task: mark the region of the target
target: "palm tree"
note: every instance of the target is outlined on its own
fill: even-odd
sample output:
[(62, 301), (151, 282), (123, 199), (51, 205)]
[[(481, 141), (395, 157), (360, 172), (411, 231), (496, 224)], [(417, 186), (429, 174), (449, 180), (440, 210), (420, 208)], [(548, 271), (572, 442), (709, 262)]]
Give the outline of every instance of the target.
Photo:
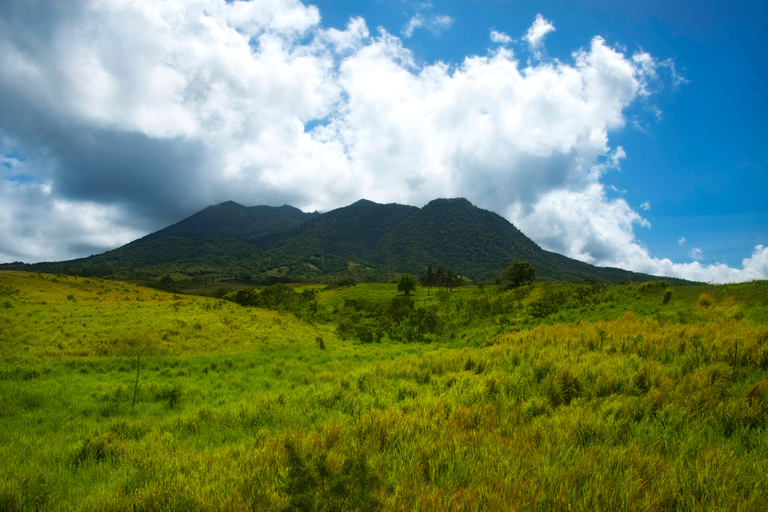
[(425, 269), (420, 276), (420, 282), (423, 287), (428, 287), (428, 294), (429, 296), (431, 286), (437, 286), (437, 276), (431, 263)]
[(446, 287), (447, 277), (447, 271), (449, 270), (441, 265), (439, 265), (436, 270), (435, 275), (435, 283), (438, 288)]

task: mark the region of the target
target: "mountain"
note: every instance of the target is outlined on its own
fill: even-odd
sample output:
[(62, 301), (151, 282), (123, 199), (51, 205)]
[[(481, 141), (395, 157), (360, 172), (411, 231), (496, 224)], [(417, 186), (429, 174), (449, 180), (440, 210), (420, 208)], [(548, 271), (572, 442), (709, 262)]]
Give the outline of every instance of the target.
[(322, 214), (305, 212), (290, 206), (273, 207), (265, 206), (245, 207), (231, 201), (209, 207), (178, 223), (104, 254), (59, 263), (7, 264), (0, 267), (94, 275), (114, 274), (126, 278), (154, 278), (174, 272), (190, 276), (204, 276), (208, 279), (279, 279), (299, 281), (321, 280), (336, 275), (350, 275), (366, 279), (382, 279), (401, 272), (419, 273), (428, 264), (448, 266), (471, 280), (491, 281), (513, 260), (524, 259), (533, 265), (540, 279), (568, 279), (594, 277), (608, 281), (626, 280), (645, 281), (655, 277), (614, 268), (597, 267), (542, 249), (503, 217), (475, 206), (465, 199), (435, 199), (422, 208), (396, 204), (380, 204), (366, 200)]
[(207, 239), (216, 238), (255, 239), (268, 235), (289, 230), (312, 218), (319, 216), (319, 212), (305, 213), (294, 207), (286, 205), (279, 207), (262, 206), (246, 207), (231, 201), (227, 201), (218, 205), (210, 206), (178, 223), (146, 236), (138, 241), (157, 240), (170, 237), (200, 238)]
[(325, 274), (342, 273), (360, 266), (367, 268), (377, 268), (389, 272), (398, 268), (373, 264), (376, 259), (372, 257), (379, 243), (404, 221), (419, 211), (417, 207), (394, 204), (380, 204), (365, 200), (361, 200), (351, 205), (331, 211), (307, 222), (293, 231), (285, 232), (280, 235), (262, 240), (261, 245), (265, 251), (264, 256), (267, 261), (294, 267), (294, 274), (297, 266), (302, 271), (304, 278), (312, 278), (313, 274)]
[[(543, 269), (547, 259), (541, 249), (508, 221), (495, 213), (478, 208), (465, 199), (436, 199), (402, 222), (385, 237), (377, 247), (375, 258), (380, 263), (390, 267), (406, 269), (411, 272), (418, 272), (427, 264), (441, 264), (455, 269), (461, 273), (483, 279), (493, 279), (512, 259), (524, 259), (539, 269)], [(558, 273), (546, 272), (540, 275), (553, 276)]]

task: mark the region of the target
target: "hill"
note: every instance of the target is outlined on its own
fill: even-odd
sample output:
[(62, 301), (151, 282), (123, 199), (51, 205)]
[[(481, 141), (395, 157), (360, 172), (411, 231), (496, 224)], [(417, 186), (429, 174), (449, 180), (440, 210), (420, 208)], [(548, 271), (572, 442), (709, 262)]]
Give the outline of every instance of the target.
[(111, 275), (132, 279), (156, 279), (163, 275), (174, 274), (181, 280), (316, 281), (346, 275), (362, 280), (382, 280), (402, 272), (418, 273), (428, 264), (448, 266), (472, 281), (492, 281), (512, 260), (524, 259), (533, 265), (539, 278), (554, 280), (583, 279), (646, 281), (655, 277), (619, 269), (598, 267), (543, 250), (503, 217), (475, 206), (464, 198), (434, 200), (422, 208), (396, 204), (380, 204), (366, 200), (322, 214), (304, 212), (291, 206), (273, 207), (266, 206), (246, 207), (230, 201), (207, 208), (180, 222), (104, 254), (59, 263), (17, 264), (0, 265), (3, 270), (27, 270), (85, 275)]
[(664, 299), (670, 290), (661, 282), (612, 284), (541, 282), (511, 290), (471, 287), (429, 294), (423, 288), (407, 299), (391, 284), (378, 283), (339, 288), (275, 285), (256, 292), (264, 307), (243, 307), (226, 300), (170, 293), (116, 280), (0, 271), (0, 511), (124, 510), (128, 511), (443, 510), (643, 510), (767, 510), (768, 376), (768, 282), (675, 287), (671, 300)]
[(204, 239), (219, 238), (231, 238), (247, 240), (257, 239), (264, 236), (289, 230), (312, 218), (319, 216), (318, 212), (306, 213), (294, 207), (286, 205), (279, 207), (262, 206), (246, 207), (231, 201), (227, 201), (218, 205), (210, 206), (178, 223), (144, 237), (135, 242), (158, 240), (171, 237), (200, 238)]

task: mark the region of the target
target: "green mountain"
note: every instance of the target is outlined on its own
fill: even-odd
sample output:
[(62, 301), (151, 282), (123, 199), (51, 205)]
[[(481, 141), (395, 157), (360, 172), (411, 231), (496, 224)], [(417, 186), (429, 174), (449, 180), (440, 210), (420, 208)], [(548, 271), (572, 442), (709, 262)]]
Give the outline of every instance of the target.
[(232, 238), (247, 240), (253, 240), (264, 236), (290, 230), (306, 221), (321, 215), (317, 212), (311, 213), (305, 213), (294, 207), (286, 205), (279, 207), (262, 206), (246, 207), (231, 201), (227, 201), (218, 205), (210, 206), (178, 223), (146, 236), (138, 241), (158, 240), (170, 237), (199, 238), (204, 239)]
[(176, 224), (106, 253), (68, 262), (0, 265), (6, 268), (98, 275), (112, 274), (125, 278), (153, 278), (172, 273), (215, 279), (277, 279), (298, 281), (321, 280), (334, 276), (351, 275), (359, 279), (383, 279), (402, 272), (419, 273), (428, 264), (448, 266), (471, 280), (492, 281), (512, 260), (524, 259), (533, 265), (539, 278), (548, 279), (597, 278), (608, 281), (628, 280), (645, 281), (655, 277), (614, 268), (597, 267), (543, 250), (503, 217), (475, 206), (465, 199), (436, 199), (422, 208), (395, 204), (380, 204), (365, 200), (323, 214), (303, 212), (290, 206), (274, 207), (265, 206), (245, 207), (231, 201), (209, 207)]

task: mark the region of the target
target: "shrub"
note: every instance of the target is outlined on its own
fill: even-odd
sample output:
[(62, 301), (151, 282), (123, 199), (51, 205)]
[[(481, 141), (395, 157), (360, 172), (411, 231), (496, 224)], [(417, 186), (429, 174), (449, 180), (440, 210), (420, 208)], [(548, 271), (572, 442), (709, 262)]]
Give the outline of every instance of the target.
[(697, 306), (704, 308), (708, 308), (713, 305), (715, 301), (713, 297), (706, 293), (702, 293), (699, 297), (697, 302)]
[(667, 281), (648, 281), (643, 283), (638, 287), (638, 291), (642, 292), (651, 291), (655, 289), (663, 288), (667, 288), (668, 284)]
[(667, 289), (664, 294), (663, 297), (663, 304), (665, 304), (669, 303), (671, 299), (673, 294), (673, 290), (671, 289)]

